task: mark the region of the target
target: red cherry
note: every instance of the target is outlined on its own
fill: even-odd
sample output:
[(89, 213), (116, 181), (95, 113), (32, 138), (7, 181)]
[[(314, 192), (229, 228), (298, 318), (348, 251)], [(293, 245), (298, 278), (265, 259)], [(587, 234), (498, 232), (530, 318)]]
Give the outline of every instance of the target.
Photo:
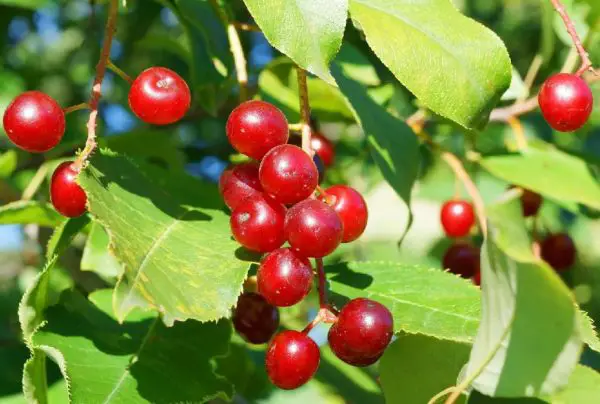
[(333, 143), (331, 142), (319, 132), (313, 131), (311, 138), (311, 147), (315, 152), (321, 159), (327, 168), (333, 164), (335, 156), (335, 151)]
[(268, 342), (276, 331), (279, 325), (279, 313), (278, 309), (267, 302), (261, 295), (254, 293), (243, 293), (238, 299), (237, 305), (233, 313), (232, 320), (235, 330), (247, 341), (254, 344), (262, 344)]
[(480, 249), (467, 243), (456, 243), (449, 247), (443, 258), (443, 267), (451, 272), (464, 278), (470, 278), (480, 271)]
[(3, 124), (8, 137), (15, 145), (24, 150), (35, 153), (45, 152), (55, 147), (60, 141), (65, 131), (65, 118), (63, 110), (53, 98), (39, 91), (29, 91), (20, 95), (13, 100), (4, 113)]
[(297, 331), (290, 330), (279, 333), (270, 343), (266, 355), (266, 369), (269, 378), (273, 384), (282, 389), (290, 390), (300, 387), (313, 377), (318, 368), (320, 360), (320, 355), (319, 348), (315, 342), (305, 334)]
[(441, 222), (445, 232), (450, 237), (463, 237), (467, 235), (475, 222), (475, 217), (473, 207), (469, 202), (461, 200), (452, 200), (444, 203), (441, 212)]
[(259, 176), (261, 184), (266, 193), (270, 195), (278, 201), (285, 204), (293, 204), (309, 197), (314, 191), (318, 183), (319, 174), (316, 166), (311, 157), (299, 147), (286, 144), (277, 146), (268, 152), (262, 160), (259, 170)]
[(473, 277), (472, 276), (472, 281), (474, 285), (480, 286), (481, 284), (481, 273), (479, 270), (478, 273), (477, 271)]
[(233, 211), (230, 220), (230, 224), (233, 236), (238, 242), (248, 249), (258, 252), (268, 252), (278, 248), (285, 242), (284, 225), (286, 210), (283, 205), (267, 197), (260, 195), (256, 195), (248, 198), (241, 202)]
[(568, 234), (562, 233), (555, 234), (551, 234), (544, 239), (541, 244), (541, 258), (545, 261), (553, 268), (557, 271), (562, 271), (570, 268), (575, 263), (576, 255), (576, 248), (574, 243)]
[(288, 123), (284, 114), (272, 104), (263, 101), (251, 100), (241, 104), (232, 111), (227, 121), (226, 128), (227, 137), (232, 146), (239, 152), (259, 161), (269, 150), (276, 146), (284, 144), (288, 141)]
[(134, 81), (131, 86), (129, 93), (129, 106), (138, 118), (147, 123), (157, 125), (165, 125), (174, 123), (180, 120), (185, 115), (189, 108), (191, 103), (191, 96), (189, 88), (186, 82), (176, 73), (168, 68), (160, 67), (152, 67), (143, 71)]
[(328, 335), (328, 341), (333, 352), (343, 361), (355, 366), (367, 366), (377, 361), (389, 344), (393, 334), (393, 317), (387, 308), (379, 303), (365, 298), (358, 298), (352, 300), (342, 308), (337, 321), (331, 328)]
[(335, 210), (343, 224), (343, 235), (342, 242), (347, 243), (356, 240), (364, 231), (366, 227), (368, 218), (368, 212), (366, 202), (360, 193), (351, 187), (343, 185), (335, 185), (325, 190), (325, 194), (320, 195), (319, 199), (329, 204)]
[(254, 162), (240, 164), (226, 170), (222, 174), (219, 180), (219, 190), (227, 206), (232, 210), (236, 208), (238, 204), (250, 196), (258, 195), (262, 194), (262, 187), (259, 180), (258, 173), (258, 164)]
[(78, 174), (73, 168), (73, 161), (67, 161), (60, 164), (55, 170), (52, 176), (50, 186), (50, 195), (52, 203), (55, 209), (64, 216), (69, 217), (77, 217), (82, 215), (86, 210), (87, 197), (83, 189), (75, 182)]
[(544, 83), (538, 95), (538, 100), (542, 114), (547, 122), (553, 129), (563, 132), (572, 132), (582, 127), (587, 121), (591, 113), (593, 105), (593, 96), (589, 86), (582, 78), (573, 74), (563, 73), (559, 73), (548, 78)]
[(270, 303), (279, 307), (286, 307), (291, 306), (301, 301), (309, 292), (312, 286), (313, 272), (309, 260), (288, 248), (281, 248), (271, 252), (263, 259), (257, 273), (258, 291)]
[(539, 210), (543, 201), (541, 195), (532, 191), (526, 189), (522, 189), (522, 193), (520, 198), (521, 200), (522, 210), (524, 217), (528, 217), (535, 216)]
[(291, 247), (302, 255), (308, 257), (321, 258), (333, 252), (341, 242), (343, 233), (343, 227), (339, 217), (335, 211), (328, 205), (318, 200), (310, 199), (300, 202), (288, 210), (285, 220), (285, 235)]

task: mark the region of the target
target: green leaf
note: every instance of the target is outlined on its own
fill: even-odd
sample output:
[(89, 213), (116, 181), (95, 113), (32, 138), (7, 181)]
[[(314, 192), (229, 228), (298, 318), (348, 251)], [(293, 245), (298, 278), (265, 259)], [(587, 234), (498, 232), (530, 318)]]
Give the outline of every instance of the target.
[(375, 53), (398, 79), (405, 86), (423, 103), (433, 111), (467, 128), (477, 128), (484, 125), (491, 110), (509, 86), (511, 79), (511, 62), (507, 51), (502, 42), (494, 33), (478, 23), (460, 14), (450, 0), (393, 1), (385, 0), (350, 0), (350, 15), (364, 32), (368, 43)]
[[(249, 265), (238, 259), (236, 253), (241, 247), (231, 238), (227, 215), (221, 211), (207, 209), (204, 204), (211, 204), (214, 197), (208, 193), (194, 200), (185, 200), (177, 194), (163, 190), (141, 173), (135, 165), (125, 158), (105, 152), (95, 154), (88, 168), (80, 176), (79, 181), (87, 193), (89, 210), (93, 217), (101, 223), (110, 236), (111, 248), (117, 258), (124, 266), (124, 271), (115, 293), (114, 310), (121, 322), (132, 308), (148, 306), (160, 311), (166, 324), (172, 324), (176, 320), (196, 319), (202, 322), (229, 316), (231, 307), (235, 304)], [(186, 182), (190, 196), (194, 195), (194, 184)], [(217, 195), (217, 188), (213, 186), (210, 193)], [(202, 183), (196, 181), (197, 188), (202, 188)]]
[[(218, 396), (230, 400), (233, 393), (231, 385), (224, 379), (213, 372), (212, 358), (227, 354), (231, 330), (227, 321), (201, 324), (190, 320), (167, 329), (157, 318), (148, 318), (120, 325), (111, 317), (75, 292), (64, 292), (60, 304), (47, 310), (47, 323), (33, 335), (33, 342), (59, 365), (68, 385), (71, 402), (113, 402), (144, 403), (205, 402)], [(109, 301), (110, 290), (103, 290), (95, 293), (106, 294), (100, 301)]]
[(370, 147), (372, 156), (384, 177), (409, 208), (409, 228), (412, 216), (410, 205), (412, 188), (417, 176), (420, 158), (418, 142), (412, 130), (401, 120), (393, 116), (382, 106), (372, 99), (364, 86), (353, 80), (349, 79), (346, 70), (349, 65), (341, 58), (337, 58), (332, 70), (341, 91), (347, 99), (356, 118), (366, 134)]
[[(403, 403), (427, 403), (434, 395), (448, 387), (456, 384), (457, 377), (469, 357), (470, 345), (452, 341), (446, 341), (423, 335), (402, 334), (386, 350), (381, 360), (379, 368), (382, 388), (388, 404)], [(460, 398), (458, 402), (464, 402)]]
[(7, 178), (13, 173), (16, 168), (17, 164), (17, 155), (16, 151), (12, 150), (8, 150), (0, 155), (0, 178)]
[(348, 10), (347, 0), (313, 0), (309, 2), (301, 0), (244, 0), (249, 11), (269, 42), (277, 49), (292, 59), (295, 63), (329, 83), (334, 83), (329, 70), (329, 65), (340, 48), (345, 28)]
[(520, 154), (513, 154), (485, 157), (480, 162), (485, 169), (495, 176), (508, 182), (531, 190), (553, 199), (561, 201), (581, 203), (600, 210), (600, 187), (589, 165), (583, 160), (549, 146), (541, 147), (531, 145)]
[(597, 372), (585, 366), (577, 365), (573, 373), (569, 379), (569, 383), (566, 389), (560, 392), (553, 398), (552, 403), (557, 404), (574, 404), (593, 403), (597, 401), (600, 396), (600, 373)]
[(47, 227), (54, 227), (61, 223), (63, 217), (56, 212), (49, 204), (33, 201), (18, 201), (0, 206), (0, 224), (28, 224), (32, 223)]
[(480, 295), (478, 289), (468, 281), (438, 269), (428, 269), (390, 262), (350, 262), (326, 267), (331, 290), (335, 293), (348, 298), (367, 297), (384, 304), (393, 314), (395, 331), (424, 334), (428, 336), (462, 342), (470, 342), (474, 340), (480, 317)]
[(579, 322), (580, 330), (584, 343), (588, 345), (590, 349), (600, 353), (600, 338), (597, 332), (593, 321), (588, 314), (584, 311), (580, 310), (578, 318)]
[(122, 268), (118, 261), (110, 251), (109, 246), (109, 236), (99, 223), (93, 223), (84, 248), (80, 267), (82, 271), (93, 271), (105, 280), (112, 280), (121, 274)]
[[(482, 320), (465, 373), (468, 378), (476, 376), (473, 385), (477, 390), (489, 396), (508, 397), (537, 397), (552, 394), (564, 386), (579, 359), (582, 344), (575, 304), (568, 288), (553, 270), (536, 258), (528, 247), (532, 245), (527, 234), (518, 196), (515, 192), (506, 199), (488, 208), (489, 230), (482, 249)], [(531, 360), (531, 352), (535, 352), (535, 360)]]
[(0, 0), (0, 5), (16, 7), (27, 8), (34, 10), (42, 7), (48, 3), (48, 0)]

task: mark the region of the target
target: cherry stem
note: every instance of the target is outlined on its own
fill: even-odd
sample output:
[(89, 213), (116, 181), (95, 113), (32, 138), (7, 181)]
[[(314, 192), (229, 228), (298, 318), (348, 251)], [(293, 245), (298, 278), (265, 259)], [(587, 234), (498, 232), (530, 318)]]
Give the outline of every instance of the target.
[(121, 69), (117, 66), (109, 59), (107, 62), (107, 68), (112, 71), (124, 80), (128, 82), (131, 85), (133, 83), (133, 79)]
[(49, 169), (48, 164), (42, 164), (37, 171), (27, 186), (22, 193), (21, 200), (30, 200), (36, 193), (43, 182)]
[(550, 0), (553, 6), (558, 13), (562, 19), (566, 28), (568, 33), (572, 39), (574, 45), (581, 59), (582, 64), (579, 70), (574, 74), (581, 76), (584, 72), (592, 67), (592, 63), (587, 52), (583, 46), (582, 42), (571, 19), (566, 11), (564, 6), (560, 0)]
[(302, 144), (302, 149), (311, 156), (313, 155), (313, 151), (311, 147), (311, 139), (312, 131), (310, 125), (310, 110), (308, 92), (306, 72), (301, 67), (297, 67), (297, 75), (299, 94), (301, 122)]
[(528, 144), (521, 121), (516, 117), (510, 117), (507, 121), (513, 132), (514, 133), (517, 145), (517, 148), (520, 152), (528, 148)]
[(247, 64), (243, 48), (239, 34), (236, 27), (235, 23), (229, 23), (227, 26), (227, 32), (231, 51), (233, 56), (239, 88), (239, 99), (241, 103), (248, 99), (248, 83)]
[(316, 258), (315, 261), (316, 261), (318, 282), (319, 304), (322, 309), (328, 307), (328, 299), (326, 287), (326, 277), (322, 258)]
[(306, 326), (302, 332), (306, 334), (312, 330), (315, 326), (322, 322), (325, 323), (335, 323), (337, 320), (337, 315), (327, 307), (319, 308), (319, 311), (313, 320)]
[(89, 108), (89, 105), (86, 103), (82, 103), (74, 105), (64, 108), (63, 111), (65, 115), (66, 115), (73, 112)]
[(86, 145), (74, 163), (73, 169), (77, 172), (81, 171), (84, 165), (97, 146), (96, 137), (96, 129), (99, 101), (101, 97), (101, 89), (106, 70), (113, 38), (115, 32), (118, 7), (118, 0), (110, 0), (107, 22), (105, 29), (103, 45), (99, 61), (96, 67), (96, 76), (93, 85), (89, 103), (90, 113), (87, 125), (87, 132), (88, 130)]

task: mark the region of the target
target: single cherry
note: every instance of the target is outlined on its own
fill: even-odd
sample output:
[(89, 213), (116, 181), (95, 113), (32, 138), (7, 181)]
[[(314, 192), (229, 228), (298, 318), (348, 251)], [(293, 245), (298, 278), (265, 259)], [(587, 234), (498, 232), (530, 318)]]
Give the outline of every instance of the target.
[(297, 331), (289, 330), (278, 333), (270, 343), (266, 355), (266, 368), (268, 376), (273, 384), (282, 389), (290, 390), (300, 387), (313, 377), (318, 368), (320, 360), (320, 354), (318, 345), (309, 337), (303, 333)]
[(301, 301), (310, 291), (312, 285), (313, 273), (311, 265), (308, 259), (300, 255), (296, 252), (288, 248), (280, 248), (269, 253), (262, 261), (257, 273), (258, 291), (269, 303), (279, 307), (286, 307), (291, 306)]
[(521, 187), (522, 191), (521, 197), (520, 197), (523, 215), (524, 217), (528, 217), (535, 216), (539, 210), (543, 201), (543, 200), (540, 194), (534, 192)]
[(480, 249), (467, 243), (456, 243), (449, 247), (443, 258), (443, 268), (447, 269), (451, 272), (464, 278), (472, 278), (480, 269)]
[(259, 161), (269, 150), (276, 146), (284, 144), (288, 141), (288, 123), (284, 114), (272, 104), (263, 101), (251, 100), (241, 104), (234, 109), (229, 116), (226, 126), (226, 133), (230, 143), (237, 151)]
[(450, 237), (463, 237), (467, 235), (475, 222), (475, 217), (473, 207), (469, 202), (462, 200), (452, 200), (444, 203), (441, 210), (441, 222), (445, 232)]
[(174, 123), (180, 120), (185, 115), (189, 108), (191, 103), (191, 95), (190, 90), (186, 82), (176, 73), (168, 68), (160, 67), (152, 67), (143, 71), (134, 81), (131, 86), (129, 93), (129, 103), (130, 107), (137, 117), (147, 123), (157, 125), (165, 125)]
[(333, 143), (320, 133), (313, 130), (311, 137), (311, 147), (315, 152), (322, 160), (326, 167), (332, 166), (335, 158), (335, 151)]
[(262, 187), (259, 180), (258, 173), (259, 165), (255, 162), (249, 162), (237, 165), (224, 171), (220, 177), (219, 182), (219, 190), (227, 206), (232, 210), (236, 208), (238, 204), (250, 196), (258, 195), (262, 194)]
[(550, 234), (541, 242), (541, 258), (545, 261), (553, 268), (558, 271), (563, 271), (570, 268), (575, 263), (576, 255), (576, 248), (574, 242), (568, 234), (564, 233)]
[(330, 205), (335, 210), (343, 224), (343, 233), (342, 242), (347, 243), (356, 240), (364, 231), (366, 227), (368, 218), (368, 211), (366, 203), (364, 199), (360, 193), (351, 187), (343, 185), (337, 185), (327, 188), (324, 194), (320, 195), (319, 199)]
[(378, 302), (364, 298), (358, 298), (352, 300), (342, 308), (337, 321), (331, 328), (328, 334), (328, 341), (333, 352), (343, 361), (355, 366), (366, 366), (372, 364), (378, 360), (390, 342), (393, 334), (393, 317), (387, 308)]
[(299, 147), (292, 145), (287, 144), (278, 146), (269, 151), (264, 157), (261, 162), (259, 170), (259, 176), (261, 184), (265, 192), (270, 195), (278, 201), (285, 204), (293, 204), (309, 197), (314, 191), (318, 183), (318, 171), (316, 166), (311, 157)]
[(29, 152), (40, 153), (48, 151), (56, 146), (60, 142), (65, 131), (65, 116), (63, 110), (53, 98), (39, 91), (28, 91), (16, 97), (7, 108), (3, 117), (4, 129), (9, 139), (18, 147)]
[(303, 256), (319, 258), (326, 256), (333, 252), (341, 242), (343, 234), (343, 225), (337, 213), (328, 205), (318, 200), (312, 199), (307, 199), (297, 204), (288, 210), (285, 219), (285, 235), (291, 247)]
[(64, 216), (69, 217), (77, 217), (82, 215), (86, 210), (87, 197), (83, 189), (75, 182), (78, 174), (73, 168), (73, 161), (67, 161), (60, 164), (55, 170), (52, 176), (50, 186), (50, 195), (52, 203), (55, 209)]
[(239, 203), (233, 211), (230, 219), (230, 223), (233, 236), (238, 242), (248, 249), (257, 252), (268, 252), (280, 247), (285, 242), (284, 225), (286, 210), (284, 206), (268, 197), (260, 195), (256, 195), (250, 197)]
[(262, 344), (268, 342), (277, 330), (280, 321), (278, 309), (269, 303), (260, 295), (256, 293), (244, 292), (238, 299), (237, 305), (233, 312), (232, 320), (235, 330), (247, 341), (253, 344)]
[(593, 96), (590, 88), (586, 82), (580, 77), (574, 74), (560, 73), (549, 77), (543, 84), (538, 96), (538, 100), (541, 111), (545, 119), (552, 128), (558, 131), (565, 132), (572, 132), (582, 127), (587, 121), (592, 111), (593, 105)]

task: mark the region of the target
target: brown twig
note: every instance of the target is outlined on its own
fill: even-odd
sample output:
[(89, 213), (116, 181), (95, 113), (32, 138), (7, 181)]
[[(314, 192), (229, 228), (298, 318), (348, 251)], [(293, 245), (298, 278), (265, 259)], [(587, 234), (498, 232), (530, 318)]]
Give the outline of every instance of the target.
[(570, 36), (577, 51), (581, 59), (582, 64), (578, 71), (577, 70), (576, 75), (580, 76), (587, 70), (592, 69), (592, 63), (587, 52), (583, 46), (582, 42), (571, 19), (566, 11), (564, 6), (560, 0), (550, 0), (553, 6), (558, 13), (562, 19), (569, 35)]
[(104, 36), (104, 40), (100, 58), (96, 68), (96, 76), (92, 87), (92, 91), (89, 102), (90, 114), (87, 124), (87, 132), (88, 130), (86, 145), (74, 163), (74, 170), (78, 172), (82, 169), (84, 165), (97, 146), (96, 137), (96, 125), (98, 113), (98, 107), (101, 96), (101, 90), (104, 77), (109, 59), (113, 36), (115, 32), (118, 7), (118, 0), (110, 0), (108, 15)]

